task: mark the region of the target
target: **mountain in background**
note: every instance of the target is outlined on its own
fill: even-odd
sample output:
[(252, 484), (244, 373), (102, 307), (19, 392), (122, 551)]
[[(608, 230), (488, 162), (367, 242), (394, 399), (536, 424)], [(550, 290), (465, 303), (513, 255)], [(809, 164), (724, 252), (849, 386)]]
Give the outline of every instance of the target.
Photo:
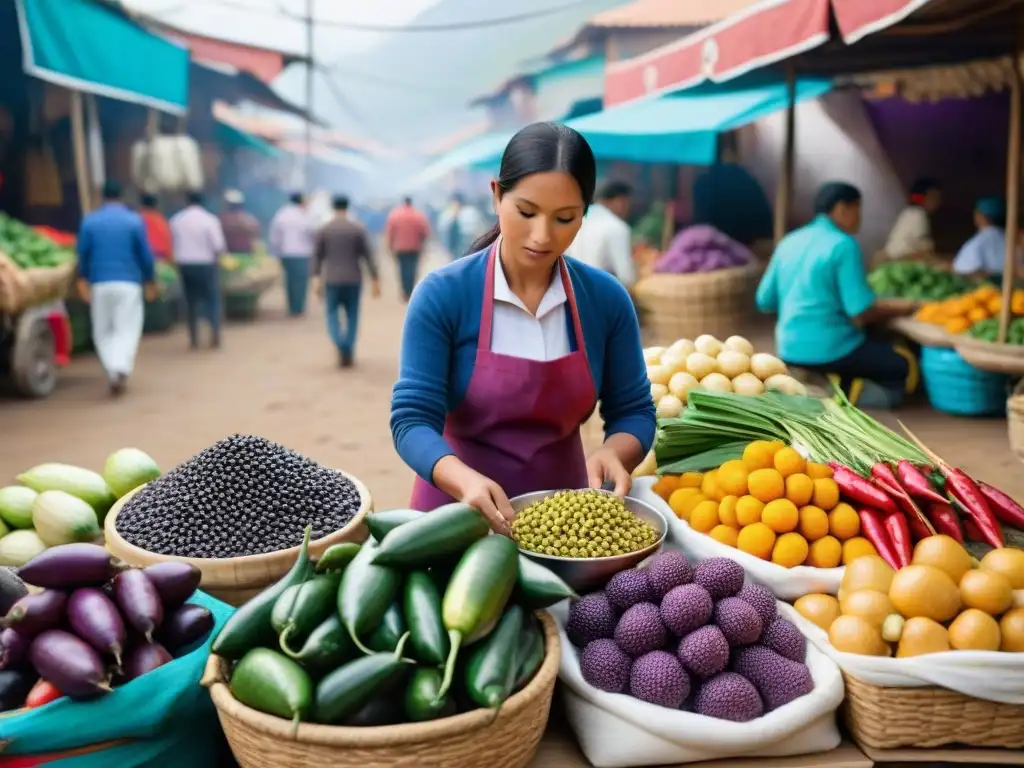
[[(573, 34), (588, 19), (606, 9), (625, 4), (623, 0), (588, 0), (565, 10), (520, 22), (485, 28), (447, 31), (388, 32), (374, 49), (350, 56), (329, 49), (329, 32), (318, 33), (316, 59), (332, 74), (318, 73), (314, 89), (315, 114), (340, 130), (396, 147), (409, 146), (452, 132), (482, 117), (468, 108), (468, 101), (497, 87), (500, 83), (522, 69), (523, 61), (541, 56)], [(514, 3), (486, 4), (476, 0), (442, 0), (412, 21), (411, 26), (440, 25), (540, 11), (567, 0), (518, 0)], [(293, 66), (274, 83), (283, 95), (300, 103), (304, 102), (305, 73), (303, 67)]]

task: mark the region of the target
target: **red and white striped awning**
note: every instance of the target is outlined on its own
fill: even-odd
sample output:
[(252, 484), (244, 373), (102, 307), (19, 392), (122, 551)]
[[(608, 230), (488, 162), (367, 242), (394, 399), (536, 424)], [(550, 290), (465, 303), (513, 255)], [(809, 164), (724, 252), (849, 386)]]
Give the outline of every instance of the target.
[(757, 69), (782, 61), (823, 45), (830, 40), (830, 13), (834, 13), (844, 41), (850, 44), (901, 21), (932, 0), (763, 0), (722, 21), (641, 56), (607, 64), (604, 105), (608, 107), (689, 87), (704, 81), (723, 82)]

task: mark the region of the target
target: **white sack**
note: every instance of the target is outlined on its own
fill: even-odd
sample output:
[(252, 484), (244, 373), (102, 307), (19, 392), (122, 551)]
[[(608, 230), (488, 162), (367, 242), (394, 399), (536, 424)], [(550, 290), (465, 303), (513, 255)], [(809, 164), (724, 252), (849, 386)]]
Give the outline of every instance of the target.
[[(736, 723), (654, 705), (623, 694), (611, 694), (592, 687), (582, 678), (578, 655), (564, 631), (569, 605), (565, 601), (551, 610), (559, 625), (562, 651), (559, 674), (567, 719), (587, 759), (597, 768), (615, 768), (695, 762), (748, 755), (763, 757), (800, 755), (830, 751), (841, 743), (834, 713), (844, 698), (844, 687), (838, 666), (809, 643), (807, 649), (807, 663), (814, 682), (814, 691), (749, 723)], [(779, 604), (780, 613), (787, 607)]]
[(995, 702), (1020, 705), (1024, 703), (1024, 653), (1011, 653), (992, 651), (952, 651), (907, 658), (879, 657), (839, 652), (831, 646), (826, 632), (787, 606), (787, 617), (796, 624), (811, 643), (836, 662), (843, 671), (861, 681), (881, 687), (913, 687), (936, 686), (976, 698)]
[(668, 541), (672, 542), (696, 563), (713, 557), (726, 557), (739, 563), (745, 570), (749, 580), (767, 587), (781, 600), (792, 601), (810, 593), (837, 594), (844, 571), (843, 567), (826, 569), (803, 566), (785, 568), (723, 544), (706, 535), (693, 530), (686, 522), (677, 518), (668, 505), (653, 489), (656, 478), (647, 477), (634, 480), (630, 495), (651, 505), (667, 518), (669, 526)]

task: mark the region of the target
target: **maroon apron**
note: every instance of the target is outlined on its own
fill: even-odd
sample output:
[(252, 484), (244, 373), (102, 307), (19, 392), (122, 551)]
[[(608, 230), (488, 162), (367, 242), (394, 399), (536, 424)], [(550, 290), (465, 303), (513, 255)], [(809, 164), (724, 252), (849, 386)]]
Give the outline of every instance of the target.
[[(589, 481), (579, 428), (592, 412), (598, 398), (589, 367), (579, 314), (569, 274), (562, 258), (558, 263), (575, 334), (576, 350), (554, 361), (538, 361), (495, 353), (491, 350), (495, 269), (500, 268), (497, 243), (489, 251), (474, 370), (462, 402), (447, 416), (443, 435), (459, 460), (499, 484), (510, 498), (541, 490), (588, 487)], [(452, 501), (448, 495), (418, 476), (414, 485), (410, 507), (427, 512)]]

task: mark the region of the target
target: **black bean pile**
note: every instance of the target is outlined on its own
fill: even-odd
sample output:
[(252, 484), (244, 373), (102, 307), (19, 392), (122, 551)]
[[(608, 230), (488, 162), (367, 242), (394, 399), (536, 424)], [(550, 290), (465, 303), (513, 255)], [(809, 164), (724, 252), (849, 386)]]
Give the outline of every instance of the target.
[(127, 502), (117, 516), (116, 530), (128, 543), (152, 553), (200, 558), (225, 558), (268, 553), (300, 545), (306, 525), (311, 525), (313, 540), (344, 528), (361, 506), (360, 492), (348, 478), (290, 450), (258, 436), (234, 435), (215, 444), (149, 484)]

